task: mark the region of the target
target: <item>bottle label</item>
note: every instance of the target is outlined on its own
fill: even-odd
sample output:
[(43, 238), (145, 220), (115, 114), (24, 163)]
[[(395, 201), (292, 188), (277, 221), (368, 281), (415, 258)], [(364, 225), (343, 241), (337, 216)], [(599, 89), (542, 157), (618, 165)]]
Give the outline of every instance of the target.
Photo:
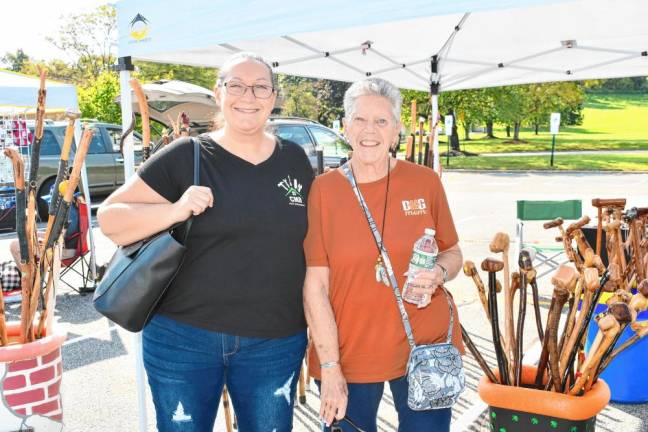
[(414, 250), (411, 259), (410, 264), (418, 267), (431, 269), (435, 266), (437, 255), (435, 254), (429, 253), (418, 250)]

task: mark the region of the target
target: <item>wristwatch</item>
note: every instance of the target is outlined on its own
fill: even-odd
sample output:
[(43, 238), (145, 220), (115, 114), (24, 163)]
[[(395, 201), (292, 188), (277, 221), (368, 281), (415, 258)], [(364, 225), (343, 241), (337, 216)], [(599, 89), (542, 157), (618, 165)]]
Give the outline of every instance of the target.
[(442, 270), (443, 276), (443, 281), (445, 284), (448, 280), (448, 274), (447, 269), (443, 266), (439, 264), (435, 264)]

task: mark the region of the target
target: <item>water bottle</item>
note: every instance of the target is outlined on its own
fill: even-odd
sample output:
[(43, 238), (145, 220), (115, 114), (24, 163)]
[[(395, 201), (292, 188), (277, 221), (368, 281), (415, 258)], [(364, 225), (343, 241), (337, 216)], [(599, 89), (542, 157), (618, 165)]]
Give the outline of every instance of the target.
[(425, 228), (423, 236), (418, 239), (414, 244), (413, 251), (408, 270), (408, 276), (403, 291), (402, 298), (406, 301), (413, 304), (417, 304), (418, 308), (422, 308), (426, 306), (430, 303), (430, 295), (415, 294), (409, 286), (415, 275), (422, 270), (432, 270), (436, 263), (438, 252), (438, 246), (435, 239), (435, 230), (430, 228)]

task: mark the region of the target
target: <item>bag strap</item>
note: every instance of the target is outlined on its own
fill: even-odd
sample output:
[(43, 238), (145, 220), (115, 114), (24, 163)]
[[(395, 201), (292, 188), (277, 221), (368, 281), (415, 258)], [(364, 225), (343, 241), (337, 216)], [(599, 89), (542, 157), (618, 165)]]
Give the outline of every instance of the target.
[[(198, 139), (194, 137), (190, 137), (193, 144), (193, 156), (194, 154), (193, 163), (193, 185), (198, 186), (200, 183), (199, 179), (200, 169), (200, 144)], [(192, 215), (186, 222), (186, 227), (184, 235), (184, 239), (183, 244), (186, 244), (188, 238), (189, 232), (193, 222), (194, 216)]]
[[(347, 161), (341, 168), (351, 185), (360, 205), (363, 209), (370, 228), (377, 244), (382, 246), (380, 251), (384, 265), (394, 292), (407, 338), (412, 350), (416, 346), (408, 316), (402, 300), (401, 294), (388, 254), (387, 250), (376, 224), (358, 186), (350, 166), (350, 161)], [(450, 313), (450, 323), (446, 343), (450, 343), (452, 340), (454, 317), (453, 306), (445, 287), (441, 287), (448, 301)]]

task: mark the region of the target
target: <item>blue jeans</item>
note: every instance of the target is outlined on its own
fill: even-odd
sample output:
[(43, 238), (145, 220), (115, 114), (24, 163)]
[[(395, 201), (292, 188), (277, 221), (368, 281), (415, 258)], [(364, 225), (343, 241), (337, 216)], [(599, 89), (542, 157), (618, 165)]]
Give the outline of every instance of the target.
[(184, 324), (157, 314), (143, 330), (143, 355), (156, 413), (158, 431), (204, 432), (212, 431), (224, 384), (228, 388), (240, 432), (292, 431), (293, 405), (300, 369), (306, 346), (306, 331), (291, 336), (277, 339), (241, 337), (205, 330)]
[[(451, 408), (435, 410), (417, 411), (411, 410), (407, 404), (407, 398), (408, 390), (407, 377), (402, 377), (389, 381), (389, 383), (398, 417), (398, 432), (446, 432), (450, 431)], [(346, 415), (353, 423), (366, 432), (377, 432), (377, 418), (378, 408), (383, 395), (384, 387), (384, 382), (363, 384), (353, 383), (348, 383), (348, 403)], [(356, 432), (357, 430), (343, 420), (337, 425), (345, 432)], [(322, 431), (330, 432), (331, 428), (323, 426)], [(319, 388), (322, 383), (315, 381)]]

